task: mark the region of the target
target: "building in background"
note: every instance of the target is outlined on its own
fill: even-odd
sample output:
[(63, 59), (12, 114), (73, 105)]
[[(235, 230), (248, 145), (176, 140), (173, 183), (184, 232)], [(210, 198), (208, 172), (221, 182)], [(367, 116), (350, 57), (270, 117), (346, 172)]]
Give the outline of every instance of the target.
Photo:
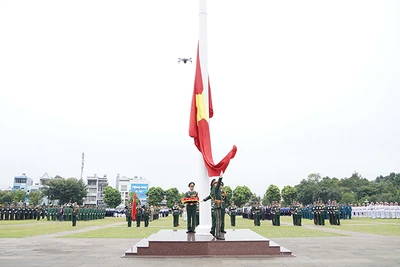
[(33, 185), (33, 181), (31, 178), (27, 177), (25, 173), (21, 173), (23, 174), (19, 176), (15, 176), (14, 179), (13, 186), (13, 190), (22, 190), (26, 191), (28, 187)]
[(121, 194), (122, 202), (120, 206), (125, 207), (128, 203), (130, 198), (129, 193), (134, 192), (136, 192), (137, 195), (140, 200), (141, 204), (143, 205), (147, 202), (147, 198), (146, 194), (148, 190), (149, 186), (149, 182), (145, 179), (140, 176), (128, 177), (117, 174), (116, 181), (116, 188)]
[[(50, 180), (53, 179), (53, 178), (49, 176), (47, 172), (46, 171), (39, 179), (39, 181), (37, 190), (39, 190), (44, 187), (45, 187), (49, 186), (47, 185)], [(43, 196), (42, 200), (42, 204), (47, 205), (49, 205), (49, 200), (47, 196)], [(53, 205), (54, 204), (58, 204), (58, 201), (54, 201)], [(37, 188), (33, 188), (29, 191), (33, 191)], [(36, 182), (35, 184), (37, 184)]]
[(48, 174), (47, 172), (39, 178), (39, 185), (40, 187), (47, 186), (47, 183), (52, 179)]
[(84, 204), (87, 205), (100, 206), (104, 205), (104, 188), (108, 185), (108, 181), (106, 173), (103, 177), (99, 177), (95, 174), (92, 176), (87, 176), (87, 191), (88, 191), (86, 199), (84, 200)]

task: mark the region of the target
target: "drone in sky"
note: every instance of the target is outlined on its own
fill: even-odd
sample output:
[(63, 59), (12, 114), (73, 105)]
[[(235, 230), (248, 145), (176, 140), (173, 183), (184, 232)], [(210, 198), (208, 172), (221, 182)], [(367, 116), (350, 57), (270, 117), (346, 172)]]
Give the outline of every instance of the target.
[(183, 62), (185, 64), (188, 62), (192, 63), (192, 58), (178, 58), (178, 63)]

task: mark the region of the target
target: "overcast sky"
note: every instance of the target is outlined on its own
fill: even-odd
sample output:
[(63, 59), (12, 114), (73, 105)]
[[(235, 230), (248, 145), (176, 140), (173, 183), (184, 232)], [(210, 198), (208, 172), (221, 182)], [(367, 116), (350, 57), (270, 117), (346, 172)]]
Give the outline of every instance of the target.
[[(115, 176), (141, 176), (149, 181), (150, 185), (187, 191), (187, 183), (197, 178), (200, 164), (198, 152), (188, 134), (189, 114), (194, 81), (196, 53), (199, 29), (199, 0), (100, 1), (13, 1), (1, 0), (0, 8), (0, 189), (12, 186), (14, 176), (24, 173), (36, 182), (46, 172), (51, 176), (80, 177), (82, 152), (86, 153), (83, 176), (107, 174), (111, 185), (115, 186)], [(400, 171), (400, 3), (396, 1), (322, 1), (208, 0), (208, 64), (215, 112), (210, 124), (214, 158), (217, 163), (235, 144), (239, 149), (227, 170), (223, 181), (233, 189), (238, 185), (246, 185), (261, 197), (271, 183), (282, 189), (285, 185), (295, 185), (312, 173), (339, 178), (350, 177), (355, 171), (371, 181), (378, 176)], [(178, 58), (193, 57), (193, 64), (178, 64)]]

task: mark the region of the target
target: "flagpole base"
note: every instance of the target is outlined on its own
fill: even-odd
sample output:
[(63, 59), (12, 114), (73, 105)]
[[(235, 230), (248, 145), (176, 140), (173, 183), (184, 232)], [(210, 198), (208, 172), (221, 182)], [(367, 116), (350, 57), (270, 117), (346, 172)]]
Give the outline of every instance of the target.
[(196, 235), (202, 235), (200, 236), (208, 235), (212, 235), (210, 234), (211, 226), (212, 225), (198, 225), (195, 230), (196, 230)]

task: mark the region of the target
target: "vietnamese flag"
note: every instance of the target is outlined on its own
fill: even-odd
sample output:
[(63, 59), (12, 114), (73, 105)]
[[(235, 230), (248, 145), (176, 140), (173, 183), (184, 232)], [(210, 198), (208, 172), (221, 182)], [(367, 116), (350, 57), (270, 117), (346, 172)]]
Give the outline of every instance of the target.
[(132, 220), (134, 220), (135, 222), (136, 218), (136, 191), (133, 195), (132, 210), (131, 214)]
[[(190, 137), (194, 138), (194, 142), (199, 151), (201, 152), (207, 169), (209, 177), (221, 175), (221, 172), (224, 173), (229, 164), (230, 160), (235, 156), (237, 149), (234, 145), (232, 149), (218, 164), (215, 164), (212, 155), (211, 141), (210, 137), (209, 124), (207, 116), (205, 101), (205, 97), (203, 93), (203, 85), (201, 69), (199, 58), (199, 46), (197, 52), (196, 69), (194, 87), (190, 117), (189, 132)], [(213, 115), (213, 110), (210, 86), (208, 86), (209, 115), (210, 119)]]

